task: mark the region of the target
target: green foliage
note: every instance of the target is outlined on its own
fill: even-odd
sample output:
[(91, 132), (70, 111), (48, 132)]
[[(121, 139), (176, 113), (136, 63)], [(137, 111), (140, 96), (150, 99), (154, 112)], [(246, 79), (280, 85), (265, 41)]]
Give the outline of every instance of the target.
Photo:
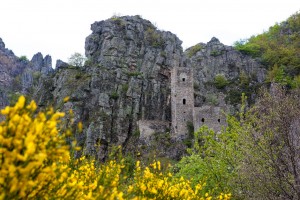
[(241, 189), (241, 193), (245, 199), (275, 199), (280, 196), (283, 199), (296, 199), (300, 196), (300, 192), (297, 185), (300, 179), (298, 172), (294, 170), (300, 168), (300, 159), (295, 153), (299, 150), (298, 142), (300, 142), (299, 131), (300, 123), (299, 119), (300, 111), (300, 106), (299, 102), (300, 94), (299, 90), (292, 90), (286, 93), (281, 86), (272, 86), (272, 94), (263, 89), (261, 96), (256, 105), (240, 117), (242, 124), (240, 132), (240, 141), (242, 141), (240, 150), (243, 155), (243, 159), (239, 166), (239, 174)]
[(72, 66), (79, 67), (83, 67), (83, 65), (86, 59), (83, 55), (77, 52), (75, 52), (75, 53), (71, 55), (68, 61), (68, 63)]
[[(120, 200), (131, 199), (206, 199), (217, 198), (227, 200), (231, 199), (231, 194), (225, 194), (223, 193), (214, 195), (206, 193), (202, 190), (202, 183), (198, 183), (196, 186), (192, 187), (190, 182), (182, 177), (178, 178), (174, 176), (166, 165), (168, 161), (162, 159), (162, 163), (158, 160), (154, 160), (148, 164), (135, 159), (135, 157), (131, 155), (124, 158), (122, 155), (122, 146), (108, 148), (109, 153), (108, 162), (101, 163), (93, 158), (86, 158), (89, 156), (83, 156), (77, 159), (73, 157), (72, 152), (81, 151), (81, 147), (77, 146), (75, 140), (68, 146), (66, 140), (74, 137), (69, 128), (64, 132), (61, 119), (66, 113), (54, 112), (53, 107), (44, 112), (37, 112), (37, 106), (33, 100), (28, 105), (24, 96), (21, 96), (14, 107), (8, 107), (0, 111), (0, 113), (6, 118), (0, 122), (0, 157), (0, 199), (74, 199), (83, 200), (88, 199), (92, 200), (97, 199), (116, 199)], [(78, 123), (78, 130), (82, 129), (82, 123)]]
[(230, 102), (230, 104), (235, 105), (239, 104), (241, 102), (241, 98), (242, 92), (239, 90), (235, 89), (231, 89), (231, 91), (230, 89), (226, 97), (225, 96), (225, 100), (226, 102)]
[(29, 61), (27, 57), (24, 55), (19, 57), (19, 61)]
[(202, 181), (207, 182), (202, 190), (211, 192), (232, 191), (235, 199), (276, 199), (280, 196), (283, 199), (297, 199), (300, 195), (300, 191), (297, 185), (300, 180), (297, 170), (300, 166), (300, 159), (298, 155), (300, 138), (299, 134), (300, 120), (299, 122), (300, 108), (299, 100), (300, 98), (300, 90), (291, 90), (287, 93), (281, 86), (277, 85), (272, 87), (271, 95), (267, 90), (263, 90), (260, 97), (252, 108), (246, 111), (246, 107), (245, 102), (247, 99), (243, 94), (241, 110), (238, 116), (239, 120), (233, 117), (227, 117), (227, 121), (228, 125), (226, 129), (217, 134), (206, 126), (202, 126), (194, 135), (194, 143), (193, 148), (188, 150), (190, 155), (184, 157), (174, 168), (177, 177), (193, 178), (192, 184)]
[(224, 74), (217, 74), (214, 79), (214, 84), (216, 88), (221, 89), (225, 88), (229, 83), (226, 78)]
[(247, 44), (247, 40), (239, 40), (241, 41), (236, 41), (234, 44), (234, 48), (239, 51), (245, 54), (250, 55), (254, 57), (258, 57), (260, 54), (260, 46), (256, 44), (248, 43)]
[(186, 125), (188, 130), (188, 134), (187, 138), (183, 141), (186, 146), (190, 148), (192, 146), (192, 142), (194, 138), (194, 126), (193, 122), (189, 121), (188, 120)]
[(250, 79), (244, 71), (242, 71), (239, 76), (240, 85), (247, 86), (249, 85), (250, 81)]
[(122, 92), (125, 93), (128, 91), (129, 85), (127, 84), (123, 84), (122, 87)]
[(137, 71), (129, 71), (131, 72), (126, 72), (127, 75), (131, 77), (136, 77), (140, 75), (142, 75), (142, 73)]
[(19, 92), (9, 92), (8, 95), (8, 99), (10, 103), (11, 106), (15, 104), (16, 104), (16, 103), (21, 95)]
[(299, 88), (300, 88), (300, 75), (296, 76), (295, 76), (291, 84), (292, 88), (296, 89)]
[(139, 137), (140, 135), (140, 131), (141, 130), (137, 129), (133, 132), (133, 136), (135, 137)]
[(291, 77), (287, 76), (285, 72), (285, 67), (283, 66), (279, 67), (276, 65), (271, 69), (273, 70), (268, 71), (267, 78), (266, 82), (273, 82), (278, 83), (284, 86), (291, 85), (292, 81)]
[(40, 79), (41, 75), (42, 75), (40, 71), (34, 71), (32, 75), (33, 79), (33, 83), (34, 85), (38, 84), (38, 82)]
[(211, 105), (217, 106), (219, 104), (217, 96), (214, 94), (208, 94), (206, 98), (207, 102)]
[(162, 46), (164, 43), (162, 38), (155, 28), (151, 27), (150, 27), (146, 30), (145, 35), (145, 37), (147, 41), (148, 41), (151, 46), (156, 47), (162, 47)]
[(89, 58), (85, 60), (84, 65), (85, 66), (92, 66), (93, 64), (93, 62), (91, 58)]
[(82, 76), (80, 73), (75, 75), (75, 79), (80, 79)]
[(187, 54), (189, 58), (190, 58), (196, 54), (196, 53), (202, 49), (202, 48), (201, 44), (196, 44), (198, 45), (193, 46), (188, 50)]
[(111, 19), (113, 22), (114, 23), (120, 27), (123, 28), (125, 28), (125, 24), (126, 26), (125, 21), (120, 17), (115, 15), (111, 17)]
[[(192, 184), (195, 184), (199, 182), (203, 181), (207, 184), (204, 187), (204, 191), (207, 192), (217, 193), (221, 191), (231, 191), (233, 188), (236, 176), (236, 165), (237, 161), (240, 156), (237, 150), (237, 143), (236, 143), (238, 136), (237, 132), (233, 131), (225, 131), (217, 135), (212, 129), (210, 129), (206, 126), (202, 126), (194, 135), (194, 141), (193, 148), (188, 150), (191, 155), (183, 157), (181, 161), (177, 164), (175, 166), (174, 170), (177, 171), (176, 176), (180, 177), (182, 176), (185, 178), (192, 179)], [(236, 123), (235, 121), (230, 119), (232, 123)]]
[(255, 57), (260, 57), (263, 63), (268, 69), (276, 65), (279, 66), (284, 66), (285, 73), (293, 78), (295, 76), (300, 75), (300, 55), (299, 57), (300, 47), (299, 45), (300, 41), (300, 13), (296, 13), (287, 20), (279, 24), (275, 24), (274, 26), (270, 27), (268, 31), (256, 36), (253, 36), (247, 40), (239, 41), (235, 43), (235, 48), (240, 51), (247, 54), (251, 55)]
[(114, 100), (117, 100), (119, 97), (119, 95), (117, 91), (115, 91), (111, 93), (110, 98)]
[(210, 54), (210, 55), (215, 57), (223, 54), (223, 52), (221, 51), (213, 50)]

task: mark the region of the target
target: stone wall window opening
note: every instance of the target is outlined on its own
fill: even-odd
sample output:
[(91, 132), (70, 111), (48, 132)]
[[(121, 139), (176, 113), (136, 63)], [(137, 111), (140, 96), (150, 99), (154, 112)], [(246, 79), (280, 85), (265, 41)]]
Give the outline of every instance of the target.
[(183, 105), (186, 105), (186, 99), (183, 99)]
[(180, 73), (179, 78), (179, 80), (183, 82), (187, 81), (187, 74), (185, 73)]
[(221, 121), (219, 118), (218, 120), (219, 124)]
[(204, 124), (205, 120), (203, 117), (201, 120)]

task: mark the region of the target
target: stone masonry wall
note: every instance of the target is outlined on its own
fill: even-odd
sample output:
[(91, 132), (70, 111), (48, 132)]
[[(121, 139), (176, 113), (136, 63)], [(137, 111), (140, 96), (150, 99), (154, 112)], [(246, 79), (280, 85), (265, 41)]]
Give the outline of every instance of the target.
[(186, 67), (173, 67), (171, 74), (171, 99), (172, 105), (171, 103), (172, 113), (172, 136), (177, 139), (184, 139), (187, 135), (188, 131), (187, 126), (187, 122), (193, 122), (193, 118), (194, 98), (193, 93), (194, 95), (193, 86), (193, 69)]
[(222, 130), (222, 127), (224, 127), (227, 125), (226, 120), (226, 116), (222, 112), (223, 109), (221, 107), (211, 106), (204, 106), (200, 107), (195, 107), (194, 110), (194, 117), (193, 115), (194, 120), (193, 125), (194, 123), (194, 130), (197, 131), (201, 126), (206, 125), (210, 128), (214, 130), (216, 132), (218, 132)]

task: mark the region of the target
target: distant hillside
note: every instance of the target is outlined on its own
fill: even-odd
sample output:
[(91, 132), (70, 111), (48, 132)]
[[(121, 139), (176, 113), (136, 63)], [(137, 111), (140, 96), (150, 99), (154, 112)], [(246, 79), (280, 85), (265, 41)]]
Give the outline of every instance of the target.
[(263, 65), (265, 65), (269, 72), (267, 80), (270, 81), (274, 81), (290, 87), (300, 87), (300, 13), (297, 12), (285, 21), (277, 24), (269, 28), (269, 30), (257, 36), (253, 36), (247, 40), (242, 40), (235, 43), (235, 48), (245, 54), (247, 54), (260, 59)]

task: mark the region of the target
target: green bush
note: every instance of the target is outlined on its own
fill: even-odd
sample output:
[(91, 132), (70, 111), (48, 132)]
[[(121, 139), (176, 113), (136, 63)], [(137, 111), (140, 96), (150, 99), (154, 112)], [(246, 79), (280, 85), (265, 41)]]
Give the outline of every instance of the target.
[(117, 100), (119, 97), (119, 95), (117, 91), (115, 91), (111, 93), (110, 98), (115, 99), (113, 100)]
[(215, 57), (223, 54), (223, 52), (221, 51), (213, 50), (210, 54), (210, 55)]
[(246, 43), (246, 40), (239, 40), (241, 41), (236, 41), (234, 44), (234, 48), (244, 54), (254, 56), (252, 57), (256, 57), (260, 55), (260, 47), (259, 45), (250, 43)]
[(145, 34), (146, 40), (149, 42), (151, 46), (156, 47), (161, 47), (164, 43), (162, 38), (158, 32), (157, 32), (155, 28), (151, 27), (150, 27), (146, 30)]
[(128, 91), (129, 85), (127, 84), (123, 84), (122, 87), (122, 91), (125, 93)]
[(210, 191), (214, 193), (222, 192), (227, 191), (232, 191), (234, 186), (234, 181), (237, 176), (235, 168), (237, 167), (236, 158), (240, 157), (239, 153), (236, 148), (237, 146), (236, 141), (238, 136), (237, 132), (223, 132), (218, 135), (211, 129), (206, 126), (202, 126), (198, 131), (194, 133), (194, 141), (192, 149), (187, 150), (191, 155), (183, 157), (175, 166), (173, 170), (177, 171), (176, 176), (179, 177), (183, 177), (191, 180), (192, 185), (194, 185), (201, 181), (205, 181), (205, 185), (202, 189), (207, 192)]
[(221, 89), (225, 88), (229, 83), (226, 78), (224, 74), (217, 74), (214, 79), (214, 84), (216, 88)]
[(200, 44), (196, 44), (198, 45), (193, 46), (188, 50), (187, 54), (189, 58), (190, 58), (196, 54), (196, 53), (202, 49), (202, 46)]
[(19, 61), (29, 61), (27, 57), (24, 55), (19, 57)]
[(218, 103), (218, 99), (216, 95), (212, 94), (208, 94), (206, 98), (208, 103), (212, 105), (216, 106), (220, 103)]

